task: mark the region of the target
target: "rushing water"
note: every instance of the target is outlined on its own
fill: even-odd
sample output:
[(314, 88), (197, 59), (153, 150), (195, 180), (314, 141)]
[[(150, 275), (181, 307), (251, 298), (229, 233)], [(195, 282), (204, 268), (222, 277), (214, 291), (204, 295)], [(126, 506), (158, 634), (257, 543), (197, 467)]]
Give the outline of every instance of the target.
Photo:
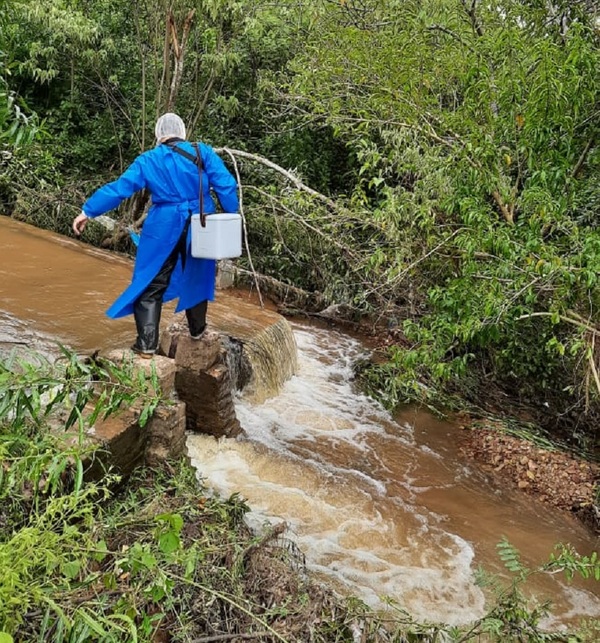
[[(546, 560), (556, 542), (569, 542), (584, 555), (597, 548), (598, 542), (572, 517), (552, 511), (521, 493), (505, 488), (461, 458), (457, 446), (460, 428), (409, 407), (394, 418), (352, 386), (351, 363), (365, 351), (359, 342), (340, 333), (294, 324), (294, 331), (299, 350), (299, 370), (278, 396), (258, 404), (240, 396), (235, 407), (247, 439), (217, 441), (205, 436), (190, 436), (188, 445), (194, 464), (210, 486), (226, 495), (239, 491), (253, 509), (251, 519), (256, 522), (284, 520), (307, 558), (308, 566), (342, 592), (352, 592), (375, 607), (381, 605), (381, 597), (389, 596), (419, 619), (461, 624), (481, 615), (485, 609), (485, 595), (473, 580), (478, 566), (504, 574), (495, 546), (503, 535), (521, 551), (524, 563), (534, 565)], [(14, 346), (30, 345), (50, 352), (54, 338), (82, 351), (126, 346), (132, 340), (133, 320), (107, 320), (102, 313), (130, 279), (131, 262), (62, 237), (0, 218), (0, 352)], [(600, 617), (600, 590), (596, 582), (568, 584), (562, 577), (545, 575), (534, 580), (530, 595), (556, 602), (554, 624), (574, 621), (587, 616)], [(217, 297), (226, 302), (228, 295), (220, 292)]]
[[(295, 333), (299, 349), (299, 372), (277, 397), (257, 406), (239, 398), (237, 414), (248, 435), (248, 441), (218, 441), (205, 436), (189, 437), (189, 451), (202, 476), (223, 495), (238, 492), (250, 502), (254, 522), (285, 520), (313, 570), (342, 590), (354, 593), (373, 606), (381, 606), (381, 598), (388, 595), (419, 619), (461, 624), (484, 614), (485, 594), (474, 582), (474, 570), (481, 565), (492, 572), (503, 573), (495, 547), (503, 535), (522, 552), (524, 563), (534, 565), (545, 561), (557, 542), (570, 542), (582, 553), (589, 553), (595, 544), (586, 531), (569, 516), (556, 514), (520, 493), (504, 489), (459, 457), (456, 442), (461, 430), (424, 412), (408, 408), (394, 419), (369, 398), (355, 391), (351, 381), (351, 362), (364, 351), (356, 340), (332, 331), (296, 326)], [(547, 575), (532, 582), (531, 595), (556, 601), (561, 623), (600, 614), (597, 583), (570, 585), (561, 578)]]

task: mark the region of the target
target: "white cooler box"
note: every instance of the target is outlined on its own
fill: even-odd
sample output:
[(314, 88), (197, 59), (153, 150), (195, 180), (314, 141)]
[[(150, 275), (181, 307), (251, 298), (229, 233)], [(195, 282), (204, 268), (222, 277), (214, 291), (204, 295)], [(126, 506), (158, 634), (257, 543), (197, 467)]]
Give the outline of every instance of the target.
[(242, 222), (241, 215), (236, 213), (214, 213), (206, 216), (206, 227), (201, 226), (199, 214), (193, 214), (191, 218), (191, 253), (194, 258), (221, 259), (239, 257), (242, 253)]

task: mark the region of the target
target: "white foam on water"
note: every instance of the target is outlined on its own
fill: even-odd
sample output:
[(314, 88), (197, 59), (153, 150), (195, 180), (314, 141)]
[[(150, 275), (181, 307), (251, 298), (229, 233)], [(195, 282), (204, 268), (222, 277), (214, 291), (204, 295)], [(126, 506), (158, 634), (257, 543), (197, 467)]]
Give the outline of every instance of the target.
[[(470, 566), (474, 554), (468, 543), (446, 534), (433, 525), (423, 525), (422, 520), (416, 520), (410, 534), (379, 511), (369, 494), (300, 460), (270, 453), (260, 445), (230, 440), (216, 440), (206, 436), (189, 436), (188, 447), (191, 459), (210, 486), (224, 497), (239, 492), (253, 509), (248, 519), (255, 525), (282, 520), (288, 524), (288, 533), (306, 556), (308, 567), (347, 592), (353, 593), (374, 607), (383, 607), (382, 596), (391, 596), (424, 621), (433, 615), (451, 624), (468, 621), (482, 613), (484, 598), (472, 582)], [(410, 510), (399, 503), (398, 510), (405, 512), (408, 523)], [(434, 556), (429, 552), (432, 547), (438, 551)]]
[[(331, 332), (294, 329), (300, 354), (298, 375), (286, 383), (278, 397), (256, 406), (238, 399), (236, 413), (250, 441), (216, 440), (199, 435), (189, 438), (190, 455), (202, 476), (223, 496), (239, 491), (253, 509), (250, 519), (257, 525), (266, 520), (285, 520), (300, 549), (305, 553), (309, 567), (372, 605), (382, 607), (382, 596), (391, 595), (424, 621), (434, 616), (449, 623), (465, 622), (483, 613), (483, 595), (473, 584), (471, 566), (473, 551), (468, 543), (446, 533), (402, 497), (390, 499), (386, 482), (372, 476), (366, 465), (368, 457), (378, 461), (366, 438), (377, 433), (384, 441), (412, 445), (411, 426), (393, 424), (389, 414), (379, 405), (353, 388), (351, 363), (364, 352), (355, 340)], [(388, 516), (390, 503), (396, 515)]]
[[(336, 332), (293, 327), (299, 351), (299, 373), (288, 381), (277, 397), (255, 405), (240, 397), (236, 400), (236, 413), (248, 437), (242, 440), (218, 440), (205, 436), (190, 436), (188, 444), (191, 459), (208, 485), (224, 497), (238, 492), (253, 509), (248, 517), (250, 525), (286, 521), (289, 534), (305, 555), (308, 567), (341, 591), (354, 594), (373, 607), (384, 608), (386, 596), (421, 621), (442, 621), (451, 625), (465, 624), (485, 614), (485, 595), (474, 582), (475, 552), (473, 545), (451, 528), (446, 515), (423, 506), (421, 496), (428, 491), (452, 490), (456, 480), (470, 477), (470, 470), (459, 463), (449, 463), (431, 447), (416, 444), (410, 423), (397, 423), (378, 403), (354, 389), (351, 363), (365, 352), (357, 341)], [(590, 612), (600, 613), (600, 602), (590, 594)]]
[(541, 626), (548, 630), (567, 630), (564, 621), (572, 620), (576, 621), (586, 617), (593, 619), (598, 619), (598, 600), (596, 596), (587, 590), (581, 589), (566, 585), (563, 590), (563, 600), (569, 603), (570, 607), (562, 614), (560, 620), (551, 614), (541, 620)]

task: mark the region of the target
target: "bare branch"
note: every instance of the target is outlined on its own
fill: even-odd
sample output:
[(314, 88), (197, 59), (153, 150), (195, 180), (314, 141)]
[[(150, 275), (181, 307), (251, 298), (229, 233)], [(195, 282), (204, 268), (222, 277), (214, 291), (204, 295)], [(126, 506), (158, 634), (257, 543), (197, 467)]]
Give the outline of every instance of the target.
[(492, 193), (492, 196), (495, 202), (503, 216), (506, 222), (512, 225), (514, 224), (514, 219), (513, 208), (512, 208), (506, 204), (498, 190), (494, 190)]
[(227, 641), (234, 639), (239, 640), (262, 640), (271, 633), (263, 631), (264, 632), (248, 633), (234, 633), (215, 635), (205, 637), (198, 639), (194, 639), (191, 643), (217, 643)]
[[(600, 329), (597, 328), (577, 319), (563, 315), (558, 315), (559, 320), (565, 322), (575, 325), (595, 335), (600, 335)], [(520, 316), (516, 318), (517, 321), (530, 318), (537, 317), (551, 317), (555, 314), (548, 312), (535, 312)]]
[(99, 78), (99, 82), (88, 80), (91, 85), (99, 89), (103, 93), (110, 109), (110, 104), (113, 104), (116, 109), (121, 113), (130, 126), (130, 130), (133, 137), (135, 138), (140, 149), (142, 149), (142, 145), (138, 133), (138, 129), (134, 124), (131, 116), (132, 110), (128, 111), (123, 107), (122, 102), (126, 103), (126, 99), (121, 94), (122, 101), (117, 99), (112, 90), (108, 85), (102, 74), (98, 73)]
[(331, 199), (307, 186), (290, 171), (286, 170), (275, 163), (261, 156), (238, 150), (230, 149), (225, 147), (223, 148), (214, 148), (217, 153), (225, 152), (230, 155), (237, 156), (258, 162), (276, 171), (287, 178), (290, 182), (294, 184), (296, 188), (305, 192), (313, 196), (335, 211), (339, 210), (339, 206)]
[(458, 42), (466, 48), (472, 53), (476, 53), (474, 48), (469, 44), (458, 34), (452, 30), (442, 25), (436, 24), (428, 26), (429, 31), (440, 31), (449, 35)]
[(484, 35), (484, 31), (480, 21), (477, 15), (477, 4), (478, 0), (472, 0), (469, 7), (467, 0), (461, 0), (461, 4), (462, 4), (469, 18), (471, 25), (477, 36), (481, 37)]
[(594, 136), (588, 140), (571, 174), (571, 178), (576, 178), (580, 172), (587, 159), (588, 155), (594, 144)]
[(394, 280), (394, 284), (396, 284), (400, 281), (414, 268), (420, 263), (426, 259), (433, 254), (460, 232), (465, 228), (458, 228), (447, 237), (445, 238), (437, 245), (430, 251), (412, 263), (400, 273), (396, 276)]
[(592, 342), (592, 349), (589, 356), (589, 364), (591, 372), (592, 372), (597, 389), (597, 390), (600, 395), (600, 379), (595, 363), (595, 335), (593, 335)]
[(172, 18), (172, 13), (170, 12), (166, 20), (164, 41), (163, 54), (163, 68), (157, 94), (157, 116), (159, 115), (162, 109), (162, 96), (165, 85), (170, 85), (170, 37), (171, 31), (170, 26)]
[[(350, 248), (329, 235), (325, 234), (321, 228), (311, 225), (305, 218), (298, 215), (293, 211), (278, 201), (278, 207), (289, 214), (295, 219), (299, 221), (300, 224), (313, 232), (335, 246), (345, 254), (351, 265), (356, 266), (360, 259)], [(254, 190), (266, 198), (273, 200), (274, 197), (261, 189), (253, 187)]]
[(183, 69), (185, 53), (187, 41), (195, 13), (195, 9), (191, 9), (188, 13), (184, 21), (181, 38), (179, 42), (175, 21), (171, 12), (169, 16), (169, 22), (174, 59), (174, 67), (167, 108), (169, 111), (173, 109), (178, 95), (183, 73)]

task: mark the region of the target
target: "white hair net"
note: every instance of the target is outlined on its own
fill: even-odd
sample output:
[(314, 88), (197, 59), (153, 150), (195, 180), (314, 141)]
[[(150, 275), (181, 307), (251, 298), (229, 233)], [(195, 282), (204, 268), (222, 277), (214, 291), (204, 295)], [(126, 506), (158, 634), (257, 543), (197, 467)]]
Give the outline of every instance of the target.
[(156, 139), (160, 141), (161, 139), (175, 137), (182, 139), (186, 139), (186, 129), (183, 121), (176, 113), (164, 113), (157, 121), (155, 127), (155, 133)]

